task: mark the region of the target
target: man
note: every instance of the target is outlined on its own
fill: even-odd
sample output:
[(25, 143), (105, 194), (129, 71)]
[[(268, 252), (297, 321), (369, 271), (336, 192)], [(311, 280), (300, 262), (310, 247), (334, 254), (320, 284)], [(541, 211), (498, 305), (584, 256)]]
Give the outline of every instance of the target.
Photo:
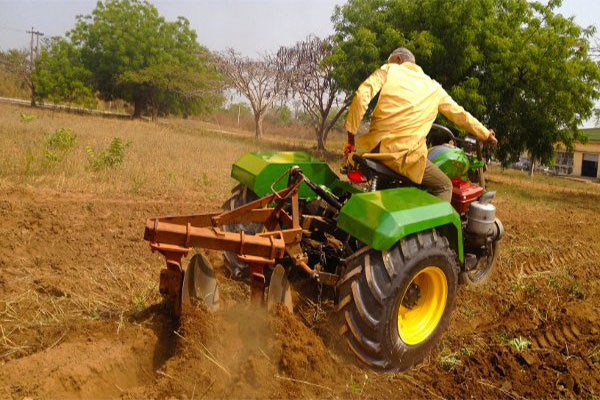
[[(475, 118), (455, 102), (438, 83), (425, 74), (415, 62), (414, 54), (404, 48), (397, 48), (389, 57), (387, 63), (377, 70), (360, 85), (351, 104), (344, 127), (348, 132), (348, 143), (343, 150), (346, 156), (355, 151), (367, 158), (379, 160), (398, 173), (423, 186), (431, 193), (447, 201), (451, 201), (452, 191), (452, 184), (449, 178), (436, 166), (427, 159), (426, 137), (439, 112), (460, 127), (475, 135), (478, 139), (492, 145), (497, 144), (494, 131), (486, 128)], [(358, 138), (355, 147), (354, 136), (357, 132), (368, 105), (378, 92), (378, 102), (373, 112), (369, 131)]]

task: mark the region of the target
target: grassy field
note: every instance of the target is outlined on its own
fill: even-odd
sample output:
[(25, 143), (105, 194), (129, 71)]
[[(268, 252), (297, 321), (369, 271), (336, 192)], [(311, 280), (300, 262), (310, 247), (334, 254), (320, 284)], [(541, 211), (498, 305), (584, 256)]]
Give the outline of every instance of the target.
[[(461, 287), (450, 327), (439, 346), (423, 364), (405, 374), (380, 374), (362, 369), (340, 341), (330, 299), (316, 307), (317, 298), (299, 298), (294, 316), (283, 314), (268, 317), (247, 307), (247, 287), (226, 277), (221, 254), (213, 252), (207, 254), (216, 267), (224, 308), (213, 316), (200, 308), (188, 311), (181, 326), (174, 326), (161, 307), (157, 287), (162, 258), (150, 252), (142, 237), (145, 218), (163, 214), (202, 212), (218, 209), (235, 183), (229, 176), (231, 164), (246, 151), (272, 149), (311, 149), (313, 142), (305, 138), (267, 136), (263, 143), (255, 143), (250, 132), (230, 130), (198, 120), (164, 119), (157, 123), (105, 119), (0, 105), (0, 237), (0, 389), (0, 398), (92, 397), (115, 398), (400, 398), (597, 398), (600, 394), (600, 241), (600, 185), (542, 176), (531, 179), (518, 172), (492, 169), (488, 175), (491, 188), (498, 192), (495, 202), (506, 229), (500, 260), (492, 281), (480, 287)], [(124, 143), (122, 164), (111, 168), (93, 163), (88, 147), (97, 155), (108, 148), (116, 136)], [(325, 157), (337, 171), (341, 138), (334, 138)], [(56, 147), (56, 132), (62, 128), (71, 130), (69, 145)]]

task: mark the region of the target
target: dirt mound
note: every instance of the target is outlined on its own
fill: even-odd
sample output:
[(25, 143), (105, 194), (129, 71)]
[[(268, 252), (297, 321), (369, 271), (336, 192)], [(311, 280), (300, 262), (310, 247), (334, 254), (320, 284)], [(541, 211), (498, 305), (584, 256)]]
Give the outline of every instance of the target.
[(156, 387), (143, 393), (147, 396), (156, 397), (201, 395), (205, 390), (212, 398), (265, 398), (269, 397), (290, 398), (323, 396), (334, 390), (326, 384), (336, 381), (339, 368), (319, 337), (285, 309), (279, 308), (268, 314), (263, 310), (239, 303), (230, 308), (211, 314), (201, 308), (185, 308), (181, 324), (176, 333), (177, 341), (175, 354), (158, 373), (159, 378)]
[[(146, 384), (152, 380), (153, 362), (153, 353), (147, 351), (157, 346), (157, 338), (149, 330), (141, 327), (128, 329), (128, 331), (117, 334), (113, 324), (113, 338), (107, 334), (108, 329), (102, 329), (86, 338), (81, 335), (73, 341), (66, 342), (28, 356), (10, 361), (3, 365), (0, 371), (0, 380), (3, 384), (3, 397), (14, 397), (33, 396), (39, 398), (98, 398), (117, 397), (129, 389)], [(104, 335), (97, 334), (103, 331)]]

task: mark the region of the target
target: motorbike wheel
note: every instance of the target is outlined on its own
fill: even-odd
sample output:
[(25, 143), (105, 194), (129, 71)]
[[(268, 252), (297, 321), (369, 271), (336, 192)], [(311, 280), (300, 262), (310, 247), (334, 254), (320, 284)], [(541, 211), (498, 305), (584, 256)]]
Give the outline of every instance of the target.
[(484, 283), (488, 281), (493, 273), (500, 249), (499, 240), (495, 240), (491, 246), (491, 253), (480, 259), (475, 267), (468, 271), (461, 272), (460, 277), (461, 283), (472, 285)]
[(341, 314), (342, 325), (340, 331), (352, 352), (364, 363), (374, 369), (389, 372), (403, 371), (421, 362), (438, 342), (448, 325), (457, 290), (459, 268), (456, 262), (456, 257), (445, 237), (439, 235), (435, 229), (411, 235), (403, 239), (387, 252), (370, 250), (358, 257), (349, 267), (337, 286), (339, 295), (338, 310)]
[[(229, 211), (258, 199), (258, 196), (244, 185), (240, 184), (232, 190), (232, 196), (223, 204), (223, 209)], [(247, 264), (238, 260), (237, 253), (233, 252), (225, 252), (226, 264), (230, 271), (232, 278), (238, 280), (244, 280), (248, 278), (249, 274), (249, 268)], [(227, 225), (223, 227), (224, 231), (237, 233), (243, 231), (249, 234), (254, 234), (259, 233), (262, 228), (262, 223), (246, 223), (242, 224)]]

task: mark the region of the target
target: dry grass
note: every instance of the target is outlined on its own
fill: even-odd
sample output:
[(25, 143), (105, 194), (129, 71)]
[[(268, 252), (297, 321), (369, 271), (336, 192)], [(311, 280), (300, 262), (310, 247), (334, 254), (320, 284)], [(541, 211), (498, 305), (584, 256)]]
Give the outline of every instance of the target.
[[(231, 164), (245, 152), (276, 147), (292, 149), (310, 149), (315, 141), (290, 137), (282, 146), (281, 140), (267, 135), (262, 145), (254, 142), (250, 132), (239, 132), (233, 136), (206, 130), (211, 127), (202, 121), (170, 119), (155, 123), (143, 121), (116, 120), (0, 105), (0, 181), (69, 192), (105, 194), (134, 195), (155, 198), (161, 198), (182, 195), (215, 201), (224, 198), (233, 183), (229, 177)], [(99, 172), (90, 171), (86, 147), (106, 148), (115, 136), (131, 143), (125, 152), (125, 162), (122, 167)], [(58, 163), (48, 163), (44, 156), (45, 143), (48, 136), (59, 128), (70, 128), (79, 138), (78, 144), (66, 158)], [(24, 110), (35, 117), (31, 122), (23, 122), (19, 116)], [(339, 143), (333, 143), (332, 148), (339, 148)]]

